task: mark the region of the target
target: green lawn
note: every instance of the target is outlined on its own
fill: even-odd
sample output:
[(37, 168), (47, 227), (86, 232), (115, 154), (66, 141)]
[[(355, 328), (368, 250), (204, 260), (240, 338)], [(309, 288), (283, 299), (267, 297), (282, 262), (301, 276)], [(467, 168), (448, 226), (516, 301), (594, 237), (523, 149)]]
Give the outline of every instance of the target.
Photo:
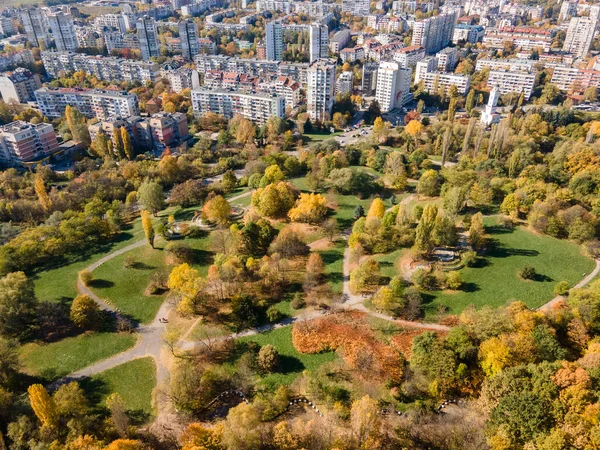
[(257, 343), (261, 346), (268, 344), (273, 345), (279, 352), (281, 361), (279, 372), (267, 375), (262, 378), (262, 383), (268, 388), (273, 390), (282, 385), (290, 385), (296, 377), (300, 375), (304, 370), (312, 371), (322, 364), (332, 361), (337, 357), (335, 352), (330, 352), (318, 354), (300, 354), (293, 346), (291, 336), (292, 326), (287, 326), (275, 330), (253, 336), (242, 338), (240, 340), (245, 342), (252, 341)]
[(122, 398), (126, 408), (134, 417), (148, 419), (152, 414), (152, 394), (156, 384), (156, 369), (154, 360), (150, 357), (136, 359), (100, 373), (81, 382), (83, 387), (96, 405), (104, 407), (106, 398), (113, 393), (118, 393)]
[(48, 382), (65, 376), (71, 373), (131, 348), (137, 341), (137, 336), (132, 334), (118, 333), (93, 333), (67, 338), (57, 342), (48, 344), (29, 343), (21, 347), (20, 352), (21, 363), (28, 374), (41, 377)]
[(327, 133), (305, 133), (302, 137), (304, 142), (306, 143), (322, 141), (329, 139), (333, 139), (334, 137), (339, 135), (343, 132), (339, 131), (331, 134)]
[(379, 262), (381, 274), (386, 277), (390, 278), (390, 279), (399, 274), (396, 267), (396, 262), (401, 255), (409, 249), (404, 248), (400, 248), (392, 252), (385, 254), (376, 256), (375, 259)]
[[(580, 247), (570, 242), (532, 233), (521, 227), (511, 231), (495, 224), (494, 218), (486, 221), (487, 230), (492, 243), (481, 267), (464, 268), (460, 271), (465, 283), (465, 289), (457, 293), (431, 292), (427, 294), (429, 302), (426, 306), (427, 313), (430, 317), (437, 311), (440, 304), (446, 306), (453, 313), (459, 313), (471, 304), (479, 307), (485, 305), (496, 307), (504, 304), (509, 300), (521, 300), (531, 308), (537, 308), (554, 297), (553, 289), (556, 284), (564, 279), (572, 285), (580, 281), (585, 273), (590, 273), (595, 265), (593, 260), (582, 255)], [(525, 265), (532, 265), (540, 276), (537, 281), (524, 281), (518, 275), (518, 271)]]
[(324, 272), (334, 292), (341, 294), (343, 290), (343, 257), (345, 248), (347, 243), (344, 239), (339, 239), (335, 242), (334, 246), (329, 249), (318, 252), (322, 258), (324, 265)]

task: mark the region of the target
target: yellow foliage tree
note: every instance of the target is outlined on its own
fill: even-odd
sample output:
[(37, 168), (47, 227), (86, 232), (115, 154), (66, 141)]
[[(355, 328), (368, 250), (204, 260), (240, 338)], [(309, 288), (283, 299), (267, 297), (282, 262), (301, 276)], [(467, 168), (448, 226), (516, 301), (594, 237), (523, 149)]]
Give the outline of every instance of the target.
[(147, 240), (153, 249), (154, 247), (155, 231), (152, 223), (151, 214), (147, 210), (143, 210), (141, 215), (142, 219), (142, 224), (145, 234)]
[(327, 201), (323, 195), (314, 193), (302, 193), (296, 202), (296, 206), (289, 211), (288, 216), (291, 220), (296, 222), (317, 223), (321, 222), (325, 217), (328, 210)]
[(222, 430), (222, 425), (220, 424), (211, 429), (206, 427), (199, 423), (190, 423), (181, 438), (182, 450), (222, 450), (221, 440)]
[(109, 444), (104, 450), (144, 450), (148, 448), (139, 440), (126, 439), (118, 439)]
[(510, 364), (510, 348), (500, 338), (494, 337), (483, 342), (480, 347), (479, 352), (480, 364), (485, 374), (490, 377), (498, 373)]
[(49, 211), (52, 206), (52, 202), (46, 190), (44, 179), (40, 173), (36, 173), (34, 183), (34, 188), (39, 201), (44, 210)]
[(207, 202), (203, 207), (202, 212), (206, 217), (209, 221), (214, 222), (220, 225), (226, 225), (229, 221), (231, 213), (231, 207), (228, 201), (224, 197), (217, 195)]
[(202, 292), (207, 286), (207, 281), (200, 276), (199, 272), (188, 264), (185, 263), (174, 267), (169, 276), (168, 285), (170, 289), (181, 297), (181, 301), (178, 310), (183, 313), (189, 314), (194, 312), (198, 294)]
[(381, 219), (384, 216), (385, 212), (385, 206), (383, 202), (380, 198), (375, 198), (372, 202), (369, 209), (367, 216), (367, 218), (370, 217), (377, 217)]
[(40, 384), (36, 384), (29, 386), (28, 391), (30, 403), (35, 414), (42, 424), (47, 427), (53, 428), (57, 426), (58, 422), (58, 416), (56, 406), (54, 401), (50, 396), (45, 388)]
[(364, 396), (359, 400), (355, 401), (352, 405), (351, 412), (351, 423), (353, 432), (357, 442), (357, 448), (376, 448), (380, 446), (377, 443), (380, 437), (381, 420), (379, 413), (379, 408), (377, 402), (369, 396)]

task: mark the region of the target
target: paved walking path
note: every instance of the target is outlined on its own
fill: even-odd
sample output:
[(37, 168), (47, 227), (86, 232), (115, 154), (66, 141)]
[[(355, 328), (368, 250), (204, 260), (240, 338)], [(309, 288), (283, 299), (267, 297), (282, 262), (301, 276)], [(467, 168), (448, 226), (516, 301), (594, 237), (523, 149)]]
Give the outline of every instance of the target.
[[(580, 282), (573, 286), (573, 288), (582, 288), (592, 281), (592, 279), (596, 277), (600, 271), (600, 260), (595, 260), (596, 265), (592, 272), (583, 278)], [(565, 297), (559, 295), (554, 298), (548, 302), (538, 308), (539, 311), (547, 311), (551, 310), (556, 304), (565, 299)]]

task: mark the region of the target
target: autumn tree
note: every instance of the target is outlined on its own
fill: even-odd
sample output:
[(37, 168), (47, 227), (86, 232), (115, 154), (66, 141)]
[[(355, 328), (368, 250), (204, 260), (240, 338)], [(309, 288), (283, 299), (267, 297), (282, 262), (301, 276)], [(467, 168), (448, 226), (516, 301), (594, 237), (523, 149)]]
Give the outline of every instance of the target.
[(91, 138), (87, 126), (85, 118), (76, 108), (67, 105), (65, 109), (65, 115), (68, 127), (74, 140), (82, 143), (85, 147), (89, 147), (91, 143)]
[(70, 316), (71, 321), (78, 327), (85, 330), (92, 330), (99, 327), (101, 318), (101, 312), (99, 307), (96, 302), (87, 295), (80, 295), (74, 299), (71, 305)]
[(318, 253), (312, 252), (309, 257), (306, 266), (306, 270), (304, 282), (305, 287), (309, 289), (314, 287), (319, 284), (323, 275), (324, 265), (321, 257)]
[(50, 211), (52, 207), (52, 201), (47, 193), (45, 183), (42, 174), (38, 172), (35, 176), (34, 183), (34, 187), (38, 200), (45, 211)]
[(110, 412), (111, 420), (112, 424), (120, 436), (123, 438), (127, 437), (129, 434), (129, 419), (127, 415), (125, 410), (125, 406), (121, 397), (118, 393), (112, 393), (106, 400), (106, 405)]
[(135, 153), (131, 140), (130, 136), (125, 127), (121, 127), (120, 129), (121, 139), (123, 146), (124, 153), (129, 160), (131, 160), (135, 157)]
[(277, 368), (279, 364), (279, 353), (273, 345), (268, 344), (260, 348), (258, 355), (257, 362), (260, 369), (265, 372), (269, 373), (274, 372)]
[(202, 214), (210, 221), (222, 226), (226, 225), (229, 221), (231, 214), (231, 207), (228, 201), (224, 197), (217, 195), (207, 202), (205, 204), (202, 209)]
[(54, 428), (58, 425), (58, 416), (55, 403), (46, 390), (41, 384), (34, 384), (29, 386), (28, 391), (30, 404), (36, 416), (45, 427)]
[(301, 193), (294, 207), (288, 213), (288, 217), (295, 222), (302, 222), (314, 224), (319, 223), (324, 219), (328, 211), (327, 201), (323, 195), (314, 193)]
[(22, 272), (13, 272), (0, 279), (0, 335), (11, 337), (15, 337), (24, 336), (28, 331), (36, 315), (38, 306), (38, 301), (35, 295), (33, 282)]
[(109, 152), (109, 144), (108, 146), (109, 138), (104, 133), (100, 132), (95, 135), (94, 139), (91, 144), (92, 153), (101, 158), (112, 158), (113, 155)]
[(483, 215), (479, 212), (473, 216), (471, 220), (471, 224), (469, 230), (469, 242), (474, 250), (478, 251), (482, 249), (485, 245), (485, 229), (483, 223)]
[(368, 396), (363, 396), (362, 398), (353, 402), (350, 417), (353, 435), (356, 441), (356, 448), (376, 448), (380, 446), (380, 433), (381, 421), (379, 407), (377, 401)]
[(385, 143), (388, 139), (391, 128), (390, 122), (384, 122), (381, 117), (377, 117), (374, 122), (373, 127), (373, 135), (377, 138), (380, 143)]
[(440, 189), (440, 178), (438, 174), (435, 170), (431, 169), (424, 172), (420, 178), (417, 185), (417, 192), (419, 195), (423, 195), (431, 197), (439, 195)]
[(380, 271), (379, 264), (374, 258), (369, 258), (363, 262), (350, 273), (350, 287), (353, 292), (361, 292), (378, 283), (380, 279)]
[(369, 210), (367, 214), (367, 218), (372, 217), (376, 217), (380, 219), (382, 219), (385, 213), (385, 206), (381, 198), (377, 197), (372, 202), (370, 206)]
[(154, 181), (145, 180), (140, 186), (137, 191), (137, 197), (139, 202), (143, 208), (149, 211), (154, 215), (164, 207), (164, 199), (163, 190), (160, 184)]
[(295, 202), (296, 192), (289, 183), (281, 181), (277, 183), (270, 184), (264, 188), (257, 189), (252, 195), (251, 203), (259, 212), (265, 216), (275, 218), (284, 217), (294, 205)]
[(427, 204), (423, 210), (423, 213), (417, 226), (415, 238), (415, 247), (418, 251), (427, 253), (430, 252), (435, 244), (434, 233), (435, 226), (438, 213), (438, 207), (434, 204)]
[(181, 298), (181, 300), (177, 310), (185, 314), (190, 314), (195, 312), (199, 295), (207, 286), (206, 280), (202, 278), (197, 270), (192, 268), (189, 264), (185, 263), (174, 267), (169, 276), (168, 283), (168, 287)]
[(142, 226), (147, 240), (151, 247), (154, 248), (155, 232), (150, 213), (144, 209), (141, 214), (142, 222)]
[(422, 123), (416, 120), (412, 120), (406, 125), (405, 130), (405, 132), (413, 138), (416, 150), (418, 143), (418, 139), (423, 131), (424, 127), (423, 127)]

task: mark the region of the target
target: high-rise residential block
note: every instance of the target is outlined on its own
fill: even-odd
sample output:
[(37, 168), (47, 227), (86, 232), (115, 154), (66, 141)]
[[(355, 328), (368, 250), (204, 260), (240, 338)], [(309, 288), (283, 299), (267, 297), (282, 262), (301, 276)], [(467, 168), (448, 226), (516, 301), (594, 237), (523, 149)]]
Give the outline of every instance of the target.
[(428, 54), (434, 54), (450, 44), (452, 40), (457, 17), (456, 12), (447, 14), (443, 14), (419, 21), (414, 24), (412, 40), (412, 45), (422, 46)]
[(281, 22), (268, 22), (266, 26), (266, 59), (274, 61), (283, 61), (283, 30)]
[(377, 74), (379, 67), (379, 63), (373, 62), (367, 62), (363, 65), (362, 84), (362, 96), (374, 96), (376, 92), (377, 84)]
[(311, 64), (307, 72), (307, 112), (312, 120), (318, 120), (322, 122), (329, 119), (332, 112), (335, 95), (335, 72), (336, 68), (334, 62), (326, 60), (320, 60)]
[(579, 57), (585, 57), (588, 53), (590, 49), (595, 33), (598, 20), (598, 12), (600, 9), (597, 5), (590, 8), (590, 17), (575, 17), (570, 20), (563, 47), (563, 51), (571, 53)]
[(22, 162), (34, 161), (49, 156), (57, 151), (59, 147), (58, 141), (52, 125), (44, 123), (32, 124), (22, 121), (16, 121), (0, 127), (0, 165), (16, 165)]
[(408, 68), (402, 68), (398, 62), (382, 62), (379, 67), (377, 77), (376, 98), (380, 105), (382, 112), (388, 112), (409, 102), (413, 98), (410, 92), (412, 69)]
[(536, 75), (535, 71), (531, 73), (523, 71), (495, 70), (491, 70), (488, 77), (487, 85), (495, 87), (497, 86), (501, 95), (512, 93), (524, 93), (524, 99), (528, 101), (531, 96), (535, 85)]
[(21, 10), (20, 15), (21, 20), (23, 23), (27, 38), (30, 43), (35, 46), (39, 46), (40, 41), (47, 46), (50, 41), (46, 17), (42, 10), (35, 8), (30, 8), (28, 9)]
[(0, 94), (5, 103), (24, 103), (35, 100), (35, 91), (41, 87), (39, 75), (31, 73), (29, 70), (22, 68), (15, 69), (17, 70), (0, 75)]
[(328, 58), (328, 43), (329, 45), (328, 29), (327, 25), (317, 24), (315, 23), (310, 25), (309, 35), (310, 39), (310, 61), (312, 62), (318, 59)]
[(126, 117), (139, 115), (138, 99), (135, 94), (131, 94), (125, 91), (114, 91), (94, 89), (66, 88), (60, 88), (54, 89), (46, 88), (42, 88), (35, 91), (35, 95), (38, 106), (43, 115), (50, 118), (60, 118), (64, 113), (67, 105), (77, 108), (85, 117), (90, 118), (96, 117), (101, 120), (111, 117)]
[(147, 16), (140, 18), (136, 21), (136, 25), (142, 58), (143, 60), (147, 61), (152, 57), (156, 57), (160, 56), (159, 47), (158, 35), (154, 19), (150, 17)]
[(188, 60), (193, 60), (194, 56), (200, 53), (200, 49), (196, 29), (196, 25), (194, 21), (181, 20), (178, 25), (180, 39), (182, 52), (183, 57)]
[(237, 115), (241, 116), (260, 125), (265, 124), (269, 118), (275, 116), (283, 118), (285, 115), (285, 99), (281, 96), (261, 94), (254, 94), (241, 91), (228, 91), (216, 89), (196, 88), (191, 91), (193, 110), (196, 115), (201, 116), (209, 112), (213, 112), (224, 116), (225, 118), (230, 119)]
[(78, 47), (77, 37), (73, 21), (71, 14), (60, 12), (61, 11), (48, 15), (48, 21), (58, 51), (75, 51)]
[(357, 16), (361, 16), (365, 17), (370, 14), (370, 0), (342, 0), (342, 12), (347, 12), (353, 15)]

